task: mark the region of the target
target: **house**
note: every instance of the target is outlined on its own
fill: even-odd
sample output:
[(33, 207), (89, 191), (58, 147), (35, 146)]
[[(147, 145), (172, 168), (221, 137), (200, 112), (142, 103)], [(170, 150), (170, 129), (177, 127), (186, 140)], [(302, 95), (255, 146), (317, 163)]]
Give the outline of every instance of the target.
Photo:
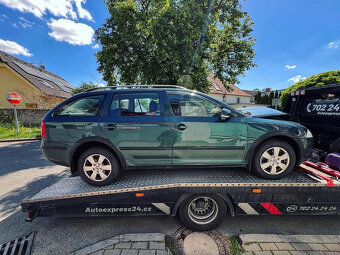
[(210, 74), (208, 78), (209, 81), (212, 85), (209, 94), (210, 95), (215, 98), (221, 101), (225, 102), (229, 104), (251, 104), (251, 98), (254, 96), (237, 87), (233, 84), (228, 84), (231, 90), (227, 90), (221, 81), (217, 78), (215, 78), (213, 74)]
[(67, 98), (71, 97), (71, 91), (75, 87), (60, 77), (52, 73), (47, 71), (43, 65), (38, 67), (33, 64), (25, 62), (2, 51), (0, 51), (0, 108), (11, 108), (12, 106), (6, 99), (6, 94), (10, 92), (17, 92), (22, 98), (22, 102), (17, 107), (20, 109), (49, 109)]

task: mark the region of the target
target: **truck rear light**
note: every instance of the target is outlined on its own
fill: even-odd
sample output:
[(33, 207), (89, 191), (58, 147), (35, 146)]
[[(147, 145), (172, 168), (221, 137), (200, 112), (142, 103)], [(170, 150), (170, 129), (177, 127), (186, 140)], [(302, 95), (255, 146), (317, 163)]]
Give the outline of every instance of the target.
[(41, 125), (41, 134), (42, 138), (45, 138), (46, 135), (45, 130), (45, 124), (44, 120), (42, 120)]

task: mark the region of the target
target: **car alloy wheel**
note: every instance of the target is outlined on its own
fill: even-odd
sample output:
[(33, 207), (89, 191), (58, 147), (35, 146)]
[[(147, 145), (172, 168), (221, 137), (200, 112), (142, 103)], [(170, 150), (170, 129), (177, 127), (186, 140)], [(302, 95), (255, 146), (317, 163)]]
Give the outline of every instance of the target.
[(94, 181), (99, 182), (103, 181), (107, 179), (111, 173), (112, 169), (112, 167), (111, 163), (108, 158), (100, 154), (92, 154), (85, 159), (83, 166), (83, 170), (86, 176), (90, 179)]
[(201, 196), (203, 197), (198, 197), (196, 198), (189, 204), (188, 209), (188, 214), (190, 219), (197, 224), (208, 224), (213, 221), (214, 221), (218, 214), (218, 206), (215, 200), (209, 197), (205, 197)]
[(263, 171), (268, 174), (273, 175), (277, 175), (283, 173), (288, 167), (290, 162), (290, 158), (288, 152), (284, 149), (281, 147), (271, 147), (264, 151), (260, 158), (260, 166)]

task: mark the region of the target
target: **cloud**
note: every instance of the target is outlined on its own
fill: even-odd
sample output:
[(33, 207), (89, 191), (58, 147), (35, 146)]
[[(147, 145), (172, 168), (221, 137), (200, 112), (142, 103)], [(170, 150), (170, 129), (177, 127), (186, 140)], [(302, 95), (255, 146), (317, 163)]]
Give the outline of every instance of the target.
[(293, 66), (289, 65), (285, 65), (285, 68), (288, 69), (292, 69), (296, 68), (296, 65), (291, 65)]
[(17, 22), (25, 29), (25, 28), (29, 28), (33, 26), (35, 23), (31, 21), (29, 21), (23, 17), (22, 17), (17, 18), (21, 21)]
[(64, 41), (73, 45), (87, 45), (91, 44), (93, 39), (94, 31), (91, 27), (83, 23), (78, 23), (71, 20), (65, 19), (60, 19), (56, 20), (52, 18), (48, 25), (51, 30), (49, 33), (50, 36), (54, 38), (58, 41)]
[(100, 48), (99, 44), (96, 44), (91, 47), (94, 49), (99, 49)]
[(333, 49), (338, 48), (339, 48), (340, 44), (340, 40), (338, 41), (334, 41), (329, 43), (328, 46), (330, 48), (335, 48)]
[(19, 55), (23, 55), (29, 57), (33, 56), (34, 55), (30, 53), (28, 49), (24, 47), (13, 41), (5, 40), (0, 39), (0, 50), (1, 50), (9, 54)]
[(289, 79), (288, 80), (288, 81), (292, 81), (292, 82), (296, 83), (300, 81), (302, 81), (308, 78), (306, 77), (302, 77), (302, 75), (297, 75)]
[(2, 4), (9, 8), (17, 10), (23, 12), (31, 13), (37, 17), (40, 18), (48, 12), (53, 15), (57, 17), (61, 17), (74, 19), (78, 19), (78, 17), (92, 21), (94, 21), (90, 13), (85, 9), (81, 6), (87, 1), (85, 0), (25, 0), (0, 0), (0, 4)]
[(0, 17), (0, 22), (3, 22), (9, 19), (7, 15), (3, 14), (1, 14)]

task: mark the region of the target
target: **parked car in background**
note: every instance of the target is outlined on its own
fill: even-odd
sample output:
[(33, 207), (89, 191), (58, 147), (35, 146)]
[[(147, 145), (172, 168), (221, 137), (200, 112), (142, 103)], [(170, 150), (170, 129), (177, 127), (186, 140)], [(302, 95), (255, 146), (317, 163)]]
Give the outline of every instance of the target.
[(304, 89), (296, 91), (291, 93), (283, 110), (286, 113), (297, 118), (298, 122), (307, 127), (312, 133), (315, 139), (315, 147), (330, 152), (340, 152), (340, 84), (336, 84), (332, 85), (329, 85)]
[(119, 87), (108, 87), (93, 89), (87, 92), (76, 95), (62, 103), (47, 113), (42, 122), (42, 150), (45, 157), (56, 164), (70, 166), (72, 173), (77, 172), (89, 184), (98, 186), (110, 184), (118, 178), (121, 171), (132, 169), (165, 168), (176, 168), (203, 167), (209, 172), (209, 167), (243, 167), (266, 179), (279, 179), (289, 174), (298, 164), (311, 155), (313, 144), (312, 134), (308, 129), (298, 123), (258, 118), (249, 118), (228, 105), (205, 94), (175, 86), (147, 86)]

